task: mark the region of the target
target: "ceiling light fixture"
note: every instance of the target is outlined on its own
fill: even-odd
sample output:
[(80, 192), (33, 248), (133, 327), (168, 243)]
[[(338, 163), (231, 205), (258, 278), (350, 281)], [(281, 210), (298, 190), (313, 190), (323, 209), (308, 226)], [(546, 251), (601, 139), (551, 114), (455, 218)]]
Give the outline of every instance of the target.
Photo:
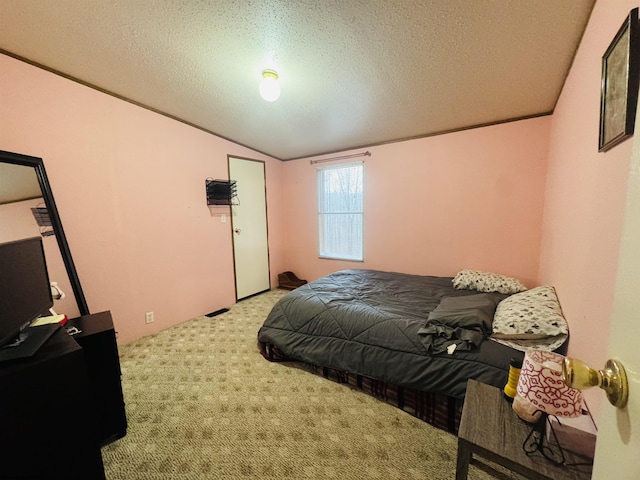
[(264, 100), (269, 102), (273, 102), (279, 98), (281, 91), (280, 86), (278, 82), (278, 75), (275, 71), (271, 70), (264, 70), (262, 73), (262, 79), (260, 83), (259, 88), (260, 95)]

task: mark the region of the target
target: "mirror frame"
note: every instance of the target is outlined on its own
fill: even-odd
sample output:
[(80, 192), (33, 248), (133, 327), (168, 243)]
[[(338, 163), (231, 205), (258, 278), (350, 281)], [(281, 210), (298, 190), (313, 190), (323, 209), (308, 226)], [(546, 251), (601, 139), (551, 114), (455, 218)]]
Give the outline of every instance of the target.
[(52, 225), (69, 280), (76, 300), (80, 315), (88, 315), (90, 314), (75, 266), (53, 196), (52, 192), (44, 166), (44, 161), (40, 158), (0, 150), (0, 162), (26, 166), (34, 168), (41, 190), (42, 194)]

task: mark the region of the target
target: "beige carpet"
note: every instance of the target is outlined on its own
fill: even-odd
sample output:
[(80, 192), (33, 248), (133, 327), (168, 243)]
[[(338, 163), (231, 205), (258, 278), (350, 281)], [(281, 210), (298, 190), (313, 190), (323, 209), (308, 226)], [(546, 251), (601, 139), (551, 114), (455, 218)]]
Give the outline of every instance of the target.
[[(212, 318), (199, 317), (120, 348), (123, 385), (129, 426), (127, 436), (102, 449), (107, 480), (218, 479), (455, 479), (456, 438), (368, 395), (286, 364), (268, 362), (257, 352), (257, 331), (274, 302), (287, 292), (275, 290), (235, 304), (228, 312)], [(496, 479), (472, 464), (469, 479)], [(521, 478), (501, 475), (497, 478)]]

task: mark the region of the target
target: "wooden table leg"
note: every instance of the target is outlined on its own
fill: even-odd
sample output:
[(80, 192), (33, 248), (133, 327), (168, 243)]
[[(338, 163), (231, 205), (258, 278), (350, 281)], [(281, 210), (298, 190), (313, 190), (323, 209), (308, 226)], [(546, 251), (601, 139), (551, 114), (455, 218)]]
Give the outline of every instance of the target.
[(457, 465), (456, 466), (456, 480), (467, 480), (469, 464), (471, 460), (472, 456), (472, 451), (469, 447), (465, 442), (458, 439)]

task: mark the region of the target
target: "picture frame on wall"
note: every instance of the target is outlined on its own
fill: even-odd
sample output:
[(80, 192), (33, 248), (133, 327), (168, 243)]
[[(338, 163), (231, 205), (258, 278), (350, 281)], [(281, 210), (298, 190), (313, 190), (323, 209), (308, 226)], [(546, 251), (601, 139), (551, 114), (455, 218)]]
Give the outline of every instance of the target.
[(627, 138), (633, 135), (638, 94), (639, 78), (638, 23), (638, 8), (634, 8), (630, 12), (611, 43), (602, 57), (602, 71), (601, 90), (599, 152), (606, 151), (617, 145)]

